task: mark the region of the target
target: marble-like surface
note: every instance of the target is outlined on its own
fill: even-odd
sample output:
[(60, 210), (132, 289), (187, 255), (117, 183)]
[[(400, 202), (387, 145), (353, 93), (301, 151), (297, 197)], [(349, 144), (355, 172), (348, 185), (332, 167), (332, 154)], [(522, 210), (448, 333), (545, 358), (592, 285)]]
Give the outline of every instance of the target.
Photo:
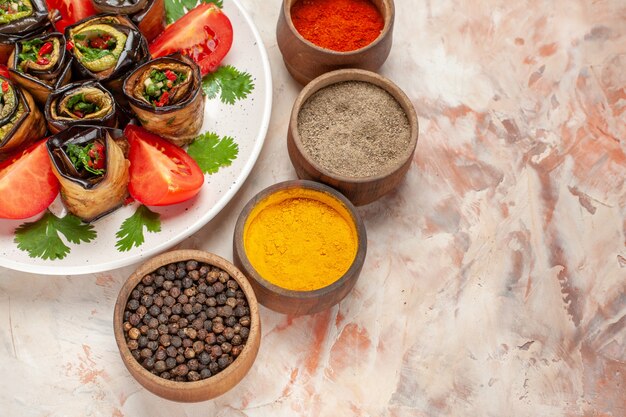
[[(112, 312), (116, 293), (134, 267), (88, 276), (44, 277), (0, 269), (0, 415), (7, 416), (393, 416), (626, 416), (626, 3), (622, 0), (422, 0), (398, 0), (394, 48), (380, 72), (400, 85), (414, 102), (421, 125), (417, 153), (406, 179), (398, 191), (360, 210), (367, 226), (369, 251), (360, 281), (340, 306), (314, 316), (295, 318), (262, 309), (263, 342), (255, 366), (239, 386), (216, 400), (197, 404), (178, 404), (154, 397), (134, 381), (120, 361), (112, 332)], [(236, 217), (247, 200), (264, 187), (296, 176), (286, 154), (286, 129), (291, 106), (299, 90), (285, 70), (274, 36), (280, 1), (241, 0), (257, 24), (270, 54), (275, 88), (272, 121), (261, 157), (244, 187), (219, 216), (180, 247), (202, 248), (232, 258), (231, 239)]]

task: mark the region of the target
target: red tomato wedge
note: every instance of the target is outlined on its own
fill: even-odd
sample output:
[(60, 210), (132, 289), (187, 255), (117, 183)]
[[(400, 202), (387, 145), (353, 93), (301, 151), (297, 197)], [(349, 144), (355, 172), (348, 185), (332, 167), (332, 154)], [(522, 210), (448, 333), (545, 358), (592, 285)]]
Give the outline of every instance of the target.
[(66, 27), (80, 20), (93, 15), (97, 13), (91, 0), (45, 0), (49, 10), (56, 9), (60, 12), (62, 18), (54, 24), (58, 32), (64, 33)]
[(0, 164), (0, 218), (9, 219), (23, 219), (31, 217), (46, 209), (56, 197), (59, 191), (59, 183), (53, 172), (46, 146), (46, 140), (42, 140), (26, 149), (16, 153)]
[(2, 64), (0, 64), (0, 76), (4, 77), (5, 78), (10, 79), (10, 74), (7, 66)]
[(233, 41), (233, 31), (231, 23), (227, 16), (216, 6), (212, 3), (199, 5), (164, 30), (148, 47), (153, 58), (165, 56), (178, 51), (194, 60), (199, 65), (202, 75), (215, 71), (230, 49)]
[(130, 166), (130, 174), (129, 191), (132, 197), (143, 204), (151, 206), (159, 206), (180, 203), (193, 197), (198, 193), (204, 182), (204, 176), (199, 166), (186, 152), (157, 135), (150, 132), (141, 127), (127, 124), (124, 133), (130, 144), (129, 156)]

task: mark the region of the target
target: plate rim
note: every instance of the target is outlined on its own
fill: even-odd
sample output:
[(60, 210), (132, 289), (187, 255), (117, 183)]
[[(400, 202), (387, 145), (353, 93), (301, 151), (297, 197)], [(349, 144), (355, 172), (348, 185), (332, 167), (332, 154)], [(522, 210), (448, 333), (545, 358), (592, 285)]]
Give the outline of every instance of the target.
[(215, 217), (219, 214), (241, 188), (248, 178), (258, 159), (265, 142), (269, 127), (271, 117), (273, 100), (273, 91), (271, 67), (267, 50), (259, 31), (254, 22), (246, 10), (238, 0), (229, 0), (236, 6), (251, 30), (254, 38), (260, 51), (263, 70), (263, 80), (266, 90), (263, 105), (264, 112), (259, 130), (255, 139), (255, 144), (249, 157), (233, 184), (224, 195), (206, 214), (180, 234), (145, 251), (129, 256), (99, 264), (88, 264), (80, 266), (48, 265), (27, 264), (13, 261), (7, 257), (0, 257), (0, 266), (8, 269), (17, 271), (51, 276), (80, 275), (92, 274), (110, 271), (139, 263), (174, 246), (195, 233), (205, 226)]

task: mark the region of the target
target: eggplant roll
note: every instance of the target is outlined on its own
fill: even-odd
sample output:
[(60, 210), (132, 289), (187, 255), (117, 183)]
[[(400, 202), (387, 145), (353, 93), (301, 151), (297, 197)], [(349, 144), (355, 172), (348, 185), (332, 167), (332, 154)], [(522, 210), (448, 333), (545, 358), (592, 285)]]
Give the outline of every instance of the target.
[(53, 172), (60, 182), (62, 200), (68, 211), (85, 221), (90, 222), (114, 210), (123, 204), (128, 195), (127, 187), (129, 180), (129, 163), (117, 141), (125, 142), (122, 130), (91, 126), (73, 126), (68, 129), (50, 137), (47, 142), (48, 152), (52, 162)]
[(32, 96), (28, 92), (21, 89), (6, 78), (0, 76), (0, 160), (5, 156), (15, 150), (20, 146), (29, 144), (45, 136), (46, 128), (43, 116), (36, 106)]
[(117, 127), (117, 118), (115, 101), (111, 93), (95, 80), (86, 82), (69, 84), (49, 96), (45, 106), (45, 115), (49, 130), (54, 134), (74, 125), (94, 125), (110, 127)]
[(63, 34), (57, 32), (48, 34), (36, 35), (17, 42), (15, 50), (9, 60), (9, 69), (11, 73), (12, 80), (31, 93), (37, 103), (44, 105), (50, 94), (69, 82), (71, 78), (71, 60), (66, 50), (66, 43)]
[(74, 56), (74, 73), (78, 78), (87, 79), (94, 79), (100, 82), (115, 95), (117, 93), (121, 95), (122, 83), (127, 74), (138, 65), (147, 62), (150, 56), (146, 39), (141, 34), (128, 17), (120, 15), (99, 15), (84, 19), (73, 25), (66, 28), (65, 35), (70, 53)]
[(51, 27), (51, 21), (45, 0), (2, 0), (0, 3), (0, 64), (6, 64), (14, 48), (16, 42), (32, 35), (44, 33)]
[(124, 94), (130, 105), (143, 127), (167, 139), (178, 146), (182, 146), (191, 142), (199, 133), (203, 122), (205, 101), (201, 92), (201, 77), (199, 68), (192, 60), (179, 54), (155, 59), (137, 68), (126, 80), (124, 84)]
[(112, 13), (128, 15), (139, 30), (146, 38), (150, 42), (164, 30), (166, 25), (166, 18), (164, 0), (92, 0), (94, 7), (98, 12), (105, 13)]

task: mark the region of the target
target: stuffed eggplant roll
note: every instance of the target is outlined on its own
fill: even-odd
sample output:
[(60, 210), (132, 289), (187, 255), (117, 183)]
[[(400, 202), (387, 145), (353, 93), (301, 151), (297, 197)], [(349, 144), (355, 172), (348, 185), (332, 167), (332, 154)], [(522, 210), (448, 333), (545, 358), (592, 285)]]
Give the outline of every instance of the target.
[(71, 73), (69, 54), (66, 53), (66, 41), (61, 33), (56, 32), (47, 34), (37, 35), (17, 42), (15, 50), (9, 60), (9, 69), (13, 80), (31, 93), (37, 103), (44, 104), (48, 96), (56, 90), (70, 81)]
[(164, 30), (166, 25), (166, 18), (164, 0), (92, 0), (94, 7), (98, 12), (105, 13), (112, 13), (128, 15), (141, 32), (146, 38), (150, 42)]
[(19, 147), (33, 142), (43, 137), (46, 131), (46, 127), (41, 113), (36, 106), (32, 96), (26, 91), (24, 91), (4, 77), (0, 76), (0, 160), (5, 156)]
[(127, 186), (129, 179), (129, 163), (117, 141), (126, 141), (121, 130), (102, 127), (74, 126), (50, 137), (47, 142), (48, 153), (51, 159), (54, 173), (60, 182), (62, 200), (68, 211), (85, 221), (90, 222), (114, 210), (123, 204), (128, 195)]
[(16, 42), (32, 35), (44, 33), (51, 27), (51, 19), (55, 20), (58, 15), (56, 11), (50, 16), (44, 0), (2, 0), (0, 3), (0, 64), (6, 64), (14, 48)]
[(73, 125), (94, 125), (110, 127), (117, 127), (116, 105), (113, 96), (99, 83), (95, 81), (69, 84), (49, 96), (45, 106), (45, 114), (49, 130), (54, 134)]
[(124, 94), (130, 105), (143, 127), (167, 139), (178, 146), (182, 146), (192, 141), (199, 133), (203, 122), (205, 101), (201, 93), (201, 78), (198, 66), (190, 59), (179, 54), (175, 54), (153, 60), (137, 68), (126, 80), (124, 84)]
[(129, 72), (137, 66), (149, 60), (147, 42), (128, 17), (119, 15), (99, 15), (84, 19), (74, 25), (67, 27), (65, 33), (70, 53), (74, 56), (74, 70), (76, 75), (83, 79), (94, 79), (100, 82), (114, 94), (119, 93), (121, 97), (122, 82)]

